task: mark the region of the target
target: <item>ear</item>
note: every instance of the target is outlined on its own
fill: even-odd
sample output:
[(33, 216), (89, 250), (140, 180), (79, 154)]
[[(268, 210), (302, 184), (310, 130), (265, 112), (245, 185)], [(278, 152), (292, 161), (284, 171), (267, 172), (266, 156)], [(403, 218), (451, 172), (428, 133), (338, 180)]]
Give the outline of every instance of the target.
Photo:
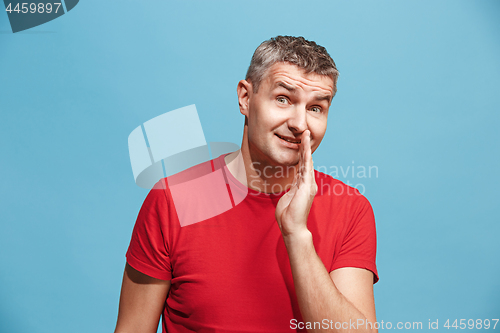
[(249, 104), (250, 97), (252, 93), (252, 85), (250, 81), (244, 80), (240, 80), (237, 87), (237, 92), (240, 111), (243, 115), (248, 116)]

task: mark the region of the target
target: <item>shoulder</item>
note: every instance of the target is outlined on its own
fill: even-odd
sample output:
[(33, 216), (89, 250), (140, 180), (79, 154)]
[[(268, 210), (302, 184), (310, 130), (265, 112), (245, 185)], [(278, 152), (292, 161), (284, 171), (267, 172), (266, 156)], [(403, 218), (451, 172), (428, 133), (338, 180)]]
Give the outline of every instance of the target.
[(186, 169), (170, 176), (159, 179), (150, 190), (143, 204), (143, 210), (155, 210), (161, 212), (175, 210), (174, 197), (176, 202), (187, 201), (191, 196), (193, 191), (199, 189), (200, 182), (195, 180), (202, 180), (207, 175), (213, 172), (213, 160), (210, 160)]
[(355, 187), (349, 185), (322, 172), (315, 170), (315, 179), (318, 186), (316, 197), (321, 197), (328, 198), (334, 201), (339, 202), (361, 205), (370, 205), (368, 201), (364, 195)]
[(169, 186), (173, 186), (179, 184), (185, 183), (202, 177), (207, 175), (213, 172), (215, 163), (219, 159), (214, 159), (216, 160), (211, 160), (195, 165), (177, 173), (162, 179), (164, 179), (167, 182)]

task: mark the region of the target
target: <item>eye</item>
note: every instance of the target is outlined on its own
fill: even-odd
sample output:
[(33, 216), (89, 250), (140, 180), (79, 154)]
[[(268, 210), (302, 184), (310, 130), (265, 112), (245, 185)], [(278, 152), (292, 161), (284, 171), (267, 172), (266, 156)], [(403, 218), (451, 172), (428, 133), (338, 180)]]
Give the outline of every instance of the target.
[(277, 102), (278, 102), (282, 104), (288, 104), (288, 99), (286, 97), (282, 96), (279, 96), (276, 98)]
[(315, 106), (310, 109), (310, 110), (316, 113), (320, 113), (322, 111), (320, 107)]

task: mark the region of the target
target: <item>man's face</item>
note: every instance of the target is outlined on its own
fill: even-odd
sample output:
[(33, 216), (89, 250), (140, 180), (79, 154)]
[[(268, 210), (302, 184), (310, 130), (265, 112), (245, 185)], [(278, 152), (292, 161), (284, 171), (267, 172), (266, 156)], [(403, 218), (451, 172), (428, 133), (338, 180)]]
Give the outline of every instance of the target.
[[(249, 150), (252, 158), (268, 165), (281, 165), (288, 166), (297, 164), (299, 160), (300, 135), (307, 129), (311, 134), (311, 147), (313, 153), (322, 141), (326, 130), (328, 111), (333, 94), (334, 86), (332, 78), (314, 73), (306, 74), (300, 67), (287, 63), (277, 63), (269, 68), (256, 93), (252, 90), (251, 83), (244, 81), (240, 82), (238, 89), (240, 100), (240, 110), (248, 119), (248, 140)], [(241, 85), (247, 83), (247, 99), (241, 97)]]

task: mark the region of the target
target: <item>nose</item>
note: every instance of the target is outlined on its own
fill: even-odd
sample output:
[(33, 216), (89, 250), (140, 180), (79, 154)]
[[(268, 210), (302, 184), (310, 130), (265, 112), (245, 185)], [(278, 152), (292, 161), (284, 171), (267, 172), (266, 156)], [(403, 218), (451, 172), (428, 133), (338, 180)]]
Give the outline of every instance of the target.
[(287, 124), (290, 130), (295, 134), (299, 134), (303, 132), (307, 129), (308, 129), (307, 122), (307, 112), (305, 107), (300, 106), (296, 106), (292, 112), (291, 113), (289, 118), (287, 122)]

